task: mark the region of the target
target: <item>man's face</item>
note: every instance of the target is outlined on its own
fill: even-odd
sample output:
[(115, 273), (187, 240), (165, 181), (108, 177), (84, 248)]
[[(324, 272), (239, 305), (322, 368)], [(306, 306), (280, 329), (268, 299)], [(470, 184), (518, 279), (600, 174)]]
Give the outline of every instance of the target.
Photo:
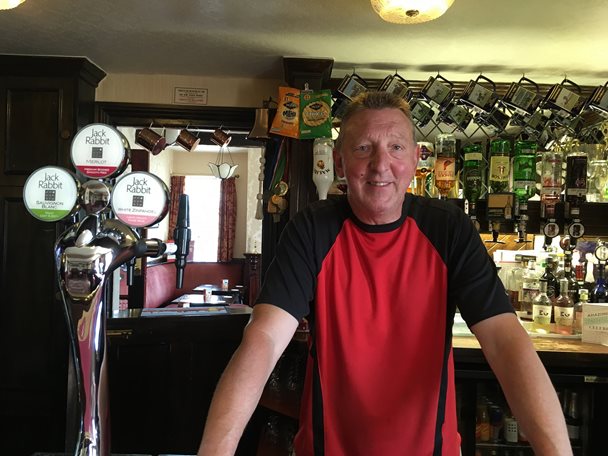
[(355, 215), (363, 222), (369, 224), (384, 224), (396, 221), (401, 215), (403, 201), (409, 185), (414, 175), (418, 159), (418, 153), (413, 137), (412, 124), (400, 110), (391, 108), (376, 110), (363, 110), (353, 115), (346, 125), (340, 150), (334, 150), (335, 169), (339, 177), (345, 177), (348, 185), (348, 198)]

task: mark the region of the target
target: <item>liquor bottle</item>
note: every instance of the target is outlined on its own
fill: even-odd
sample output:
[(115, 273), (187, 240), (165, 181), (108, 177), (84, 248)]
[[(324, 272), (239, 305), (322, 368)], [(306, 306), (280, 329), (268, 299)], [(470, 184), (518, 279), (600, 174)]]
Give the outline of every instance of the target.
[(533, 328), (536, 332), (545, 333), (549, 333), (551, 328), (552, 302), (547, 293), (547, 280), (541, 277), (540, 282), (540, 286), (539, 293), (534, 300), (533, 305)]
[[(588, 161), (587, 154), (581, 150), (580, 146), (576, 148), (574, 147), (566, 154), (566, 177), (565, 200), (567, 205), (579, 206), (581, 202), (585, 201), (587, 190), (587, 175)], [(566, 212), (569, 212), (567, 208)]]
[(538, 146), (534, 141), (516, 141), (514, 149), (513, 166), (513, 190), (520, 205), (521, 209), (527, 210), (527, 201), (536, 194), (536, 154)]
[(560, 148), (557, 146), (551, 150), (542, 152), (541, 167), (541, 211), (540, 216), (544, 219), (551, 219), (555, 218), (555, 204), (559, 201), (561, 192), (562, 182), (561, 171), (562, 173), (562, 153)]
[(590, 297), (595, 285), (595, 281), (596, 281), (594, 273), (595, 259), (594, 255), (591, 253), (586, 253), (585, 258), (586, 259), (585, 264), (584, 289), (585, 287), (588, 291)]
[(590, 298), (592, 303), (608, 303), (608, 289), (606, 285), (605, 274), (605, 269), (608, 258), (608, 245), (601, 243), (595, 248), (595, 257), (599, 260), (598, 269), (598, 275)]
[(583, 263), (578, 263), (575, 267), (575, 274), (578, 290), (580, 290), (584, 288), (585, 268), (585, 264)]
[(606, 286), (605, 276), (605, 265), (600, 264), (598, 268), (598, 277), (596, 280), (591, 296), (591, 302), (596, 303), (604, 303), (608, 302), (608, 290)]
[(508, 294), (510, 303), (515, 311), (521, 311), (520, 291), (522, 286), (523, 272), (525, 268), (522, 261), (522, 266), (517, 266), (510, 270), (507, 277), (506, 284), (506, 290)]
[(545, 270), (540, 280), (544, 279), (547, 283), (546, 292), (549, 298), (553, 301), (559, 294), (559, 284), (556, 278), (553, 273), (553, 268), (555, 261), (552, 257), (547, 257), (545, 261)]
[(587, 200), (589, 201), (602, 202), (608, 201), (608, 162), (604, 145), (597, 144), (595, 145), (588, 145), (589, 154), (588, 155), (588, 193)]
[(567, 400), (567, 409), (565, 417), (567, 428), (568, 435), (571, 443), (577, 443), (580, 439), (581, 418), (579, 411), (579, 397), (577, 391), (571, 391), (569, 397)]
[(481, 166), (483, 158), (481, 151), (481, 146), (478, 144), (470, 144), (463, 148), (464, 153), (463, 176), (463, 191), (464, 197), (468, 205), (468, 211), (469, 215), (475, 215), (477, 202), (481, 195), (482, 187), (482, 175)]
[(454, 134), (438, 134), (435, 140), (435, 150), (436, 154), (435, 167), (435, 185), (439, 192), (441, 199), (446, 199), (451, 189), (454, 187), (456, 179), (456, 139)]
[(560, 295), (556, 298), (554, 306), (554, 315), (556, 326), (556, 331), (558, 334), (571, 335), (573, 332), (574, 302), (571, 298), (568, 290), (569, 282), (566, 278), (560, 280)]
[(524, 271), (522, 279), (522, 290), (521, 294), (522, 308), (527, 314), (529, 319), (532, 319), (533, 307), (533, 302), (539, 292), (539, 272), (536, 268), (536, 264), (535, 260), (530, 260), (528, 263), (528, 268)]
[(488, 442), (490, 439), (490, 424), (488, 410), (488, 405), (485, 403), (477, 405), (477, 412), (476, 435), (477, 439), (482, 442)]
[(419, 153), (419, 158), (415, 174), (415, 183), (414, 194), (421, 196), (427, 196), (426, 187), (427, 175), (433, 171), (435, 162), (433, 144), (428, 142), (418, 142), (417, 146)]
[(313, 145), (313, 163), (312, 180), (317, 189), (318, 195), (320, 200), (326, 200), (328, 192), (334, 180), (334, 170), (333, 155), (334, 141), (330, 138), (315, 138)]
[(510, 157), (511, 146), (509, 140), (493, 140), (490, 144), (490, 165), (489, 188), (490, 193), (505, 192), (509, 191)]
[(575, 334), (582, 334), (583, 322), (583, 309), (584, 305), (588, 302), (588, 291), (584, 288), (579, 291), (579, 301), (575, 303), (574, 312), (574, 317), (573, 330)]
[(572, 254), (564, 254), (564, 260), (563, 277), (568, 280), (568, 289), (572, 296), (575, 303), (579, 300), (579, 285), (575, 274), (572, 267)]

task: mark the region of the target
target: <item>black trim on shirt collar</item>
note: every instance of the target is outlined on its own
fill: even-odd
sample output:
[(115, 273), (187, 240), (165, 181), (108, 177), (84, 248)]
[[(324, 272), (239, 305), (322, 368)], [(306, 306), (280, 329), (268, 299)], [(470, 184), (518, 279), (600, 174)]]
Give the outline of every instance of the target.
[(402, 206), (402, 210), (400, 218), (393, 222), (385, 224), (374, 224), (376, 225), (367, 224), (358, 219), (352, 210), (349, 203), (350, 214), (351, 212), (351, 218), (355, 224), (357, 226), (366, 232), (373, 233), (383, 233), (390, 232), (397, 229), (402, 226), (406, 218), (406, 209), (405, 209), (407, 198), (407, 194)]

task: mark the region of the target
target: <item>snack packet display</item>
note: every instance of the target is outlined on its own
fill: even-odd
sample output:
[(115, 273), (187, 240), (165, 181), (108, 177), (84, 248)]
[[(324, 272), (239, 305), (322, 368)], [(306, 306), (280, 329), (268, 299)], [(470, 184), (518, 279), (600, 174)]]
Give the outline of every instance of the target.
[(300, 90), (288, 87), (279, 87), (279, 98), (277, 112), (274, 118), (269, 132), (273, 134), (299, 139), (300, 96)]
[(311, 139), (325, 137), (331, 137), (331, 107), (332, 99), (330, 90), (309, 91), (305, 90), (300, 92), (300, 139)]

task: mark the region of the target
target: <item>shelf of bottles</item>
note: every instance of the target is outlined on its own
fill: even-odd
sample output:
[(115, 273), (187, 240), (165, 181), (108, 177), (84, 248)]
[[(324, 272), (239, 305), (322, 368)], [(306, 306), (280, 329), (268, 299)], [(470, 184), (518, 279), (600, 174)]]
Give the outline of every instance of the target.
[[(496, 83), (483, 74), (467, 82), (453, 82), (438, 74), (425, 81), (408, 81), (396, 72), (380, 81), (367, 81), (355, 73), (347, 74), (335, 87), (332, 113), (337, 127), (348, 101), (360, 93), (371, 89), (393, 93), (409, 102), (420, 159), (409, 191), (423, 197), (447, 199), (461, 206), (481, 233), (492, 233), (486, 242), (500, 244), (499, 236), (512, 233), (517, 239), (517, 250), (533, 251), (536, 255), (522, 255), (521, 265), (502, 272), (501, 276), (512, 297), (512, 304), (530, 332), (545, 333), (568, 336), (580, 334), (582, 308), (585, 302), (607, 302), (605, 267), (608, 257), (608, 247), (597, 237), (608, 236), (608, 102), (608, 83), (597, 87), (581, 87), (569, 79), (553, 84), (538, 84), (525, 76), (512, 83)], [(534, 251), (534, 235), (540, 235), (543, 244), (539, 251)]]
[[(493, 381), (480, 381), (475, 384), (475, 424), (474, 443), (468, 448), (474, 448), (473, 455), (478, 456), (530, 456), (534, 455), (528, 439), (512, 413), (497, 382)], [(567, 425), (569, 439), (575, 456), (589, 454), (589, 431), (591, 416), (591, 390), (575, 383), (557, 383), (555, 387)]]
[[(372, 89), (394, 93), (408, 101), (411, 107), (420, 157), (411, 191), (424, 197), (458, 199), (480, 231), (497, 233), (507, 230), (518, 233), (522, 241), (527, 240), (527, 230), (530, 224), (542, 231), (548, 242), (561, 233), (577, 239), (585, 234), (585, 222), (580, 215), (586, 213), (594, 219), (590, 225), (592, 235), (605, 235), (604, 223), (597, 222), (596, 213), (585, 208), (591, 204), (608, 202), (608, 149), (605, 144), (608, 133), (608, 83), (598, 87), (582, 87), (567, 78), (553, 85), (538, 84), (525, 76), (510, 84), (496, 83), (489, 78), (481, 75), (467, 83), (453, 82), (438, 74), (423, 82), (408, 81), (398, 74), (390, 75), (380, 82), (366, 80), (354, 73), (345, 76), (334, 91), (335, 100), (332, 110), (336, 126), (348, 101), (360, 92)], [(541, 220), (530, 221), (530, 211)]]

